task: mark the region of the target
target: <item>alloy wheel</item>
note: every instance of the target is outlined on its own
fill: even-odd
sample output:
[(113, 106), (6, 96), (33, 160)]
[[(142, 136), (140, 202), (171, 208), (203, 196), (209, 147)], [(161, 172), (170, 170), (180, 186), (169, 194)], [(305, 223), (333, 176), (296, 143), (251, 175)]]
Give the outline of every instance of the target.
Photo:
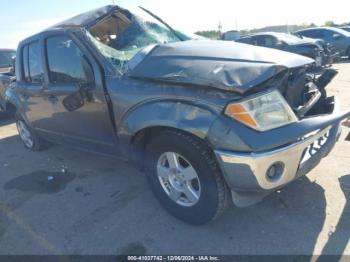
[(16, 123), (17, 129), (21, 139), (25, 145), (25, 146), (29, 148), (33, 148), (34, 144), (34, 140), (31, 133), (28, 128), (26, 124), (22, 120), (18, 120)]
[(157, 172), (158, 178), (163, 189), (168, 196), (176, 203), (182, 206), (188, 207), (193, 206), (198, 202), (200, 197), (201, 191), (201, 187), (199, 178), (196, 171), (191, 164), (186, 158), (179, 154), (174, 152), (165, 152), (158, 158), (157, 167)]

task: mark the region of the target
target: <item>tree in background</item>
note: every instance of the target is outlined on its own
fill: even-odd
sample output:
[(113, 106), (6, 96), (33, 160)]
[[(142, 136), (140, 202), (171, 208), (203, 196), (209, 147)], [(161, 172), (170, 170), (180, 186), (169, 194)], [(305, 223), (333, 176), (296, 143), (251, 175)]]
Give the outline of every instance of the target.
[(199, 31), (195, 32), (195, 34), (200, 35), (207, 38), (215, 40), (220, 39), (221, 35), (220, 31), (216, 30), (205, 30), (203, 31)]
[(325, 26), (331, 27), (336, 25), (335, 24), (333, 21), (326, 21), (325, 24)]

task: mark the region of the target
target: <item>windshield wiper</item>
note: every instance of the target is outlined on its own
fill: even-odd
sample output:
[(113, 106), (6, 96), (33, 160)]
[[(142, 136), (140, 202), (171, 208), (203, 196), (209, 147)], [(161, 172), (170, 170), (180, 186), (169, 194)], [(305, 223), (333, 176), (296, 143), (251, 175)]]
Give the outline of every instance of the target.
[(146, 9), (141, 6), (138, 7), (156, 19), (168, 28), (180, 41), (185, 41), (185, 39), (181, 37), (182, 36), (168, 24), (159, 17), (158, 16), (154, 14), (150, 11)]

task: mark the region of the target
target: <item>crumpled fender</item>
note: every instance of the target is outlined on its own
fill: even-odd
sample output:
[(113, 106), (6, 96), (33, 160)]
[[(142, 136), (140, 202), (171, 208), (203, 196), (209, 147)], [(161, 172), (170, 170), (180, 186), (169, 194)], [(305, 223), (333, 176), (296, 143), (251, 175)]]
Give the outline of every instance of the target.
[(217, 118), (218, 114), (204, 105), (197, 104), (187, 101), (172, 101), (162, 100), (160, 101), (150, 101), (133, 108), (126, 113), (118, 126), (118, 135), (121, 140), (125, 142), (130, 143), (131, 138), (140, 131), (146, 128), (155, 127), (168, 127), (180, 129), (188, 132), (204, 140), (212, 123)]

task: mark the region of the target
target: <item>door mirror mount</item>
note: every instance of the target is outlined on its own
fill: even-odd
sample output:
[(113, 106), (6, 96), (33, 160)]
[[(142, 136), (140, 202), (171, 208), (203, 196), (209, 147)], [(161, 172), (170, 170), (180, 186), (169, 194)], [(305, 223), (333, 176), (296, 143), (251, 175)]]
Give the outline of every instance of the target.
[(86, 56), (85, 55), (81, 55), (81, 61), (85, 76), (84, 86), (86, 83), (91, 84), (95, 82), (95, 78), (93, 68), (90, 62)]

